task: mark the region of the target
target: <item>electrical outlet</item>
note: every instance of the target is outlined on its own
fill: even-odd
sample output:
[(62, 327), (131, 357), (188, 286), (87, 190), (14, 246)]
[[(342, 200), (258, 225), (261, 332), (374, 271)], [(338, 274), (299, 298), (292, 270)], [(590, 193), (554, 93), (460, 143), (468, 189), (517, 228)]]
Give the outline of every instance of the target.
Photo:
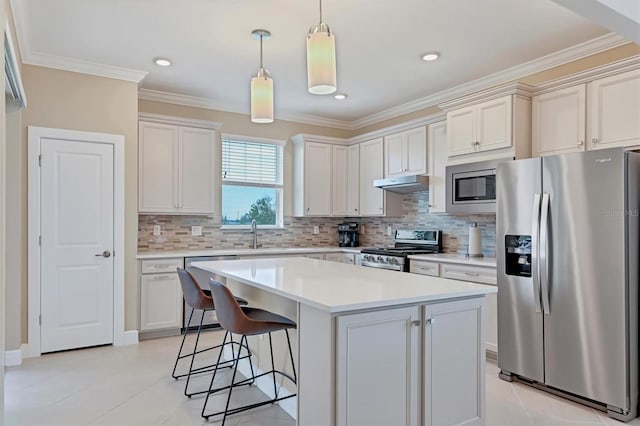
[(161, 226), (159, 225), (154, 225), (153, 228), (153, 236), (160, 236), (161, 234)]
[(391, 236), (392, 234), (392, 228), (391, 226), (387, 226), (386, 232), (387, 236)]
[(318, 235), (319, 233), (319, 227), (318, 225), (314, 225), (313, 228), (313, 235)]
[(192, 226), (191, 229), (191, 235), (194, 236), (202, 236), (202, 226)]

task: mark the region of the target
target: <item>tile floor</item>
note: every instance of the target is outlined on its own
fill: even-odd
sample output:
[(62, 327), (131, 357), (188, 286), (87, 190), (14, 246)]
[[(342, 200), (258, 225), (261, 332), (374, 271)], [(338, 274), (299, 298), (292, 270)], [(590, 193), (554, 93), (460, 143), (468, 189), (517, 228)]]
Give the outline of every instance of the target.
[[(9, 426), (28, 425), (48, 426), (97, 425), (193, 425), (205, 423), (200, 416), (203, 400), (200, 396), (189, 399), (183, 396), (184, 380), (176, 381), (169, 375), (179, 343), (178, 337), (144, 341), (137, 345), (121, 347), (103, 347), (45, 355), (39, 358), (25, 360), (22, 366), (8, 368), (5, 377), (5, 424)], [(598, 411), (545, 393), (521, 384), (512, 384), (499, 380), (497, 364), (489, 361), (487, 365), (487, 426), (518, 426), (623, 425)], [(267, 406), (229, 418), (227, 424), (248, 426), (255, 425), (284, 426), (296, 424), (279, 406)], [(243, 388), (232, 401), (241, 404), (255, 400), (258, 389)], [(224, 406), (226, 395), (220, 395), (210, 402), (212, 409)], [(204, 377), (193, 382), (194, 388), (208, 386), (208, 380)], [(208, 337), (222, 340), (222, 333), (208, 333)], [(640, 418), (627, 424), (640, 426)], [(212, 420), (208, 424), (220, 424)]]

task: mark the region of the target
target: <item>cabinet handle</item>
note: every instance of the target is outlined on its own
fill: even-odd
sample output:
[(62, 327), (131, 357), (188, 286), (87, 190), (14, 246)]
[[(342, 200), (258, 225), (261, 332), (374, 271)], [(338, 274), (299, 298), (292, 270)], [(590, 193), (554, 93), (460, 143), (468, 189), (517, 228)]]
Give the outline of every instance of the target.
[(479, 143), (481, 142), (477, 141), (476, 140), (475, 145), (479, 146), (481, 144)]
[(427, 318), (425, 321), (425, 322), (427, 325), (431, 325), (435, 323), (435, 318)]
[(582, 140), (580, 140), (578, 144), (578, 146), (583, 146), (584, 145), (584, 141)]
[(465, 275), (470, 276), (478, 277), (481, 274), (477, 273), (469, 272), (464, 272)]
[(160, 275), (153, 277), (155, 281), (156, 280), (160, 281), (169, 280), (174, 280), (175, 278), (173, 274), (169, 275)]
[(421, 325), (421, 321), (419, 320), (413, 320), (411, 323), (412, 326), (419, 326)]
[(600, 141), (596, 138), (593, 138), (592, 141), (592, 143), (596, 144)]

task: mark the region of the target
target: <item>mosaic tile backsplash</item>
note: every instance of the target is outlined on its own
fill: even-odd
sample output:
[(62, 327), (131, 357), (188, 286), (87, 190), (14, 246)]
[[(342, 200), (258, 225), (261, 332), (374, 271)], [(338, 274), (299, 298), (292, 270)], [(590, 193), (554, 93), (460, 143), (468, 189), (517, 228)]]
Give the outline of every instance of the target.
[[(441, 229), (444, 235), (443, 242), (444, 252), (466, 254), (468, 239), (468, 227), (471, 222), (476, 222), (482, 232), (483, 252), (486, 257), (495, 257), (495, 215), (484, 215), (462, 216), (428, 212), (428, 192), (403, 195), (403, 212), (401, 217), (387, 218), (308, 218), (284, 217), (284, 229), (258, 229), (258, 242), (260, 248), (293, 247), (318, 247), (338, 245), (337, 224), (345, 222), (358, 222), (363, 228), (360, 237), (360, 247), (393, 245), (393, 237), (387, 235), (387, 228), (396, 229)], [(138, 252), (145, 252), (220, 249), (234, 249), (251, 248), (252, 236), (248, 230), (228, 230), (220, 228), (221, 217), (148, 215), (139, 215)], [(191, 236), (191, 226), (202, 226), (203, 230), (201, 237)], [(161, 225), (161, 236), (153, 236), (153, 225)], [(312, 235), (313, 226), (319, 226), (319, 235)]]

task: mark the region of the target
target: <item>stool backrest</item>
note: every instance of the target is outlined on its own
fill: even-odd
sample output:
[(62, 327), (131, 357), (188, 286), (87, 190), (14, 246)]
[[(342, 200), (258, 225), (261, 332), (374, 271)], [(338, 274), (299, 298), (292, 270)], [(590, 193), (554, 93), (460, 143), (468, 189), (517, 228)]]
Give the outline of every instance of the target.
[(216, 308), (216, 316), (223, 329), (235, 334), (244, 334), (247, 323), (251, 321), (244, 313), (230, 290), (222, 283), (212, 278), (209, 281), (213, 299), (215, 300)]
[(191, 273), (185, 269), (177, 268), (177, 271), (184, 297), (185, 302), (191, 307), (196, 309), (209, 310), (214, 309), (213, 299), (209, 296), (205, 294)]

